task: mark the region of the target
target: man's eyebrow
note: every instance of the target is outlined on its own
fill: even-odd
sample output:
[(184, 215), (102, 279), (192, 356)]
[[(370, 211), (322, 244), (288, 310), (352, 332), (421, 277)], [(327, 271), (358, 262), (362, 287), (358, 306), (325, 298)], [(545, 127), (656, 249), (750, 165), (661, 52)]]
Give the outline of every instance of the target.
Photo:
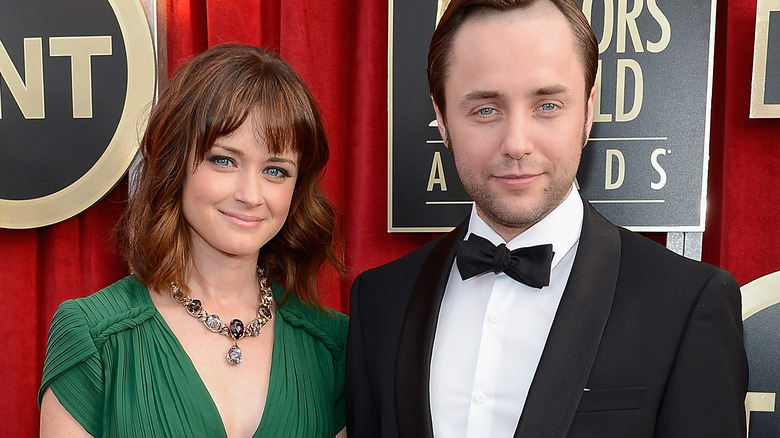
[[(483, 100), (496, 99), (502, 96), (501, 92), (490, 90), (474, 90), (464, 95), (460, 100), (464, 104), (475, 101)], [(550, 85), (552, 86), (547, 86), (536, 89), (531, 92), (531, 96), (548, 96), (568, 93), (571, 89), (563, 85)]]
[(500, 97), (501, 95), (498, 91), (484, 90), (474, 90), (464, 95), (461, 100), (463, 102), (468, 102), (480, 100), (493, 99)]
[(537, 96), (546, 96), (566, 93), (569, 92), (570, 88), (562, 85), (551, 85), (553, 86), (548, 86), (537, 89), (532, 92), (532, 95)]

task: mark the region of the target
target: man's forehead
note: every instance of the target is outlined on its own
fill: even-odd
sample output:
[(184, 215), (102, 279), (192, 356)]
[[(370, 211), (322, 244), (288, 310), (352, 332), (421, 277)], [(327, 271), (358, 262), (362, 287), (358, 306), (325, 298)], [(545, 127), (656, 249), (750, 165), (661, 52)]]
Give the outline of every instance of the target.
[(525, 5), (503, 10), (485, 7), (480, 7), (466, 17), (461, 26), (456, 32), (458, 33), (468, 24), (492, 23), (497, 22), (510, 22), (519, 18), (531, 20), (532, 19), (548, 19), (552, 16), (557, 15), (564, 19), (565, 17), (562, 12), (551, 2), (547, 0), (538, 0), (540, 1), (529, 2)]
[[(496, 68), (503, 66), (514, 71), (540, 71), (539, 65), (549, 64), (550, 60), (563, 58), (575, 61), (578, 69), (584, 68), (577, 53), (577, 43), (570, 23), (559, 9), (547, 1), (538, 1), (533, 6), (503, 11), (492, 10), (469, 18), (458, 30), (449, 54), (448, 71), (444, 83), (449, 83), (453, 76), (468, 70), (467, 76), (480, 75), (484, 77), (492, 73), (500, 73)], [(561, 89), (550, 91), (556, 88), (568, 88), (567, 84), (540, 81), (533, 85), (536, 94), (548, 94), (566, 91)], [(490, 82), (481, 84), (472, 84), (474, 90), (461, 90), (462, 97), (469, 93), (468, 99), (500, 90), (490, 86)], [(512, 63), (513, 59), (528, 57), (520, 63)]]

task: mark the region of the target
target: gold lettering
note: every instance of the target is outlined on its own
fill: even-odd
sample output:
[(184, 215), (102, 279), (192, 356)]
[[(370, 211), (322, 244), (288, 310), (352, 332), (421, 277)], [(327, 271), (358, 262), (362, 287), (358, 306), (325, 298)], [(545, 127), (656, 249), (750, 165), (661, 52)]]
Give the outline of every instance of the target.
[(91, 56), (107, 56), (112, 55), (111, 36), (87, 36), (85, 37), (53, 37), (49, 38), (50, 50), (50, 56), (67, 56), (71, 58), (71, 75), (73, 118), (92, 118), (93, 114), (92, 95), (92, 71)]
[(643, 52), (641, 41), (636, 21), (642, 11), (643, 5), (643, 0), (635, 0), (632, 11), (628, 12), (627, 0), (618, 0), (617, 23), (617, 53), (625, 53), (626, 41), (626, 29), (628, 28), (635, 52)]
[(601, 82), (602, 74), (602, 61), (603, 60), (599, 59), (596, 80), (596, 93), (594, 107), (594, 122), (612, 122), (612, 114), (602, 114), (601, 111), (602, 81)]
[(655, 0), (648, 0), (648, 9), (651, 14), (659, 25), (661, 29), (661, 38), (656, 42), (647, 41), (647, 49), (649, 52), (658, 53), (664, 50), (669, 44), (671, 37), (671, 27), (667, 18), (657, 5)]
[[(643, 102), (643, 76), (641, 66), (635, 60), (629, 59), (619, 59), (617, 65), (617, 82), (616, 99), (615, 122), (624, 122), (633, 120), (638, 116), (641, 110)], [(632, 108), (629, 112), (625, 113), (625, 91), (626, 69), (630, 69), (633, 73), (634, 81), (634, 99)]]
[[(599, 54), (603, 54), (611, 44), (612, 35), (614, 27), (614, 22), (613, 18), (614, 12), (613, 0), (603, 0), (604, 10), (603, 28), (601, 33), (601, 37), (598, 43), (598, 48)], [(592, 23), (591, 17), (592, 15), (593, 0), (584, 0), (582, 7), (583, 12), (589, 22)]]
[(439, 184), (441, 191), (446, 192), (447, 188), (446, 181), (444, 173), (444, 169), (441, 158), (441, 154), (438, 150), (434, 154), (433, 160), (429, 176), (427, 191), (429, 192), (433, 191), (434, 184)]
[[(606, 152), (605, 190), (613, 190), (622, 186), (625, 176), (625, 158), (621, 151), (614, 149), (607, 149)], [(613, 170), (613, 159), (617, 158), (617, 178), (612, 182)]]
[[(7, 51), (0, 40), (0, 75), (7, 85), (25, 119), (43, 119), (45, 115), (43, 70), (42, 37), (24, 38), (24, 56), (25, 78), (23, 82), (19, 73), (14, 66)], [(2, 108), (0, 104), (0, 120), (2, 117)]]
[(651, 155), (651, 164), (655, 171), (659, 174), (659, 178), (660, 178), (658, 182), (651, 182), (651, 188), (655, 190), (659, 190), (663, 188), (666, 184), (667, 180), (667, 175), (665, 171), (658, 161), (658, 157), (661, 155), (666, 155), (666, 150), (662, 148), (658, 148), (653, 151)]

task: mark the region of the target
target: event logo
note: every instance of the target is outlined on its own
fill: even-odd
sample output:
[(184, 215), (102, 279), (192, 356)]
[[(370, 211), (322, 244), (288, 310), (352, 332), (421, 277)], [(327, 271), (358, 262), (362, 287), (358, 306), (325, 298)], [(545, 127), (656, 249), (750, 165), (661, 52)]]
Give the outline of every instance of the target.
[(6, 0), (0, 7), (0, 159), (0, 228), (32, 228), (56, 223), (80, 213), (106, 194), (125, 173), (137, 150), (139, 139), (154, 95), (155, 79), (155, 59), (152, 38), (142, 6), (137, 0), (71, 0), (66, 3), (48, 0)]

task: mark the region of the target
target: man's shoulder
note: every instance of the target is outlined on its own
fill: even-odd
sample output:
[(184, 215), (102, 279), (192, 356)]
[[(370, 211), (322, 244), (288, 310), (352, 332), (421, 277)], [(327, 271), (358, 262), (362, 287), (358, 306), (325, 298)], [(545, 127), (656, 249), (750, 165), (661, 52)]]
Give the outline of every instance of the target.
[(359, 276), (372, 278), (388, 276), (401, 275), (419, 271), (429, 256), (432, 250), (446, 238), (452, 238), (455, 231), (452, 231), (436, 238), (400, 257), (396, 259), (365, 271)]
[(631, 265), (643, 271), (657, 275), (663, 275), (671, 278), (683, 276), (689, 278), (699, 277), (703, 279), (711, 276), (720, 271), (726, 275), (731, 275), (722, 269), (711, 264), (699, 261), (677, 254), (664, 246), (640, 234), (618, 227), (621, 238), (621, 265)]

